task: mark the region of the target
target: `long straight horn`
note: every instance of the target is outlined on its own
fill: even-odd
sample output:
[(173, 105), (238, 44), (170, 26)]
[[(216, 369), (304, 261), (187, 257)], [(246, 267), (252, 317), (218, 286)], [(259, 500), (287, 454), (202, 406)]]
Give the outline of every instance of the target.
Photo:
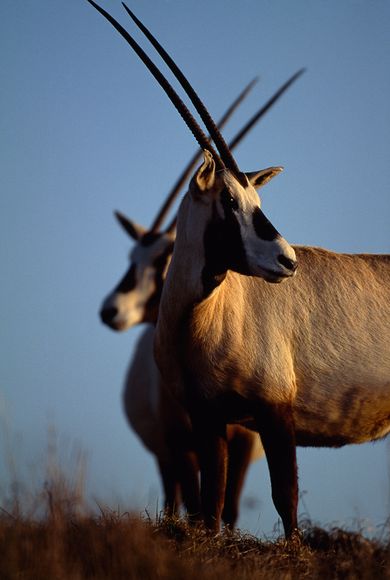
[[(172, 188), (152, 224), (151, 231), (155, 232), (159, 230), (163, 222), (178, 194), (193, 171), (202, 154), (202, 150), (198, 150), (192, 157)], [(258, 77), (255, 77), (243, 90), (225, 112), (217, 124), (219, 130), (221, 130), (241, 103), (246, 97), (258, 81)], [(166, 231), (172, 231), (174, 224), (171, 223), (168, 227)]]
[(232, 103), (225, 112), (217, 123), (218, 129), (222, 129), (231, 117), (232, 115), (245, 98), (246, 98), (255, 85), (259, 80), (259, 76), (256, 76), (246, 85), (242, 91)]
[(239, 175), (240, 171), (235, 160), (232, 155), (230, 150), (206, 108), (192, 87), (187, 79), (169, 55), (157, 40), (126, 5), (123, 1), (122, 4), (129, 15), (151, 43), (180, 83), (192, 102), (209, 132), (211, 137), (214, 142), (223, 162), (234, 174)]
[(247, 123), (235, 137), (229, 142), (229, 146), (232, 151), (253, 127), (265, 114), (276, 102), (293, 83), (304, 73), (306, 69), (302, 68), (295, 73), (292, 77), (285, 82), (257, 113), (255, 113)]
[(207, 137), (188, 109), (179, 96), (164, 76), (146, 54), (143, 50), (128, 32), (107, 12), (92, 0), (87, 0), (93, 7), (105, 17), (130, 45), (163, 89), (181, 116), (202, 149), (208, 149), (212, 154), (219, 169), (224, 168), (224, 164), (219, 156), (209, 142)]
[[(284, 83), (274, 94), (249, 120), (244, 126), (229, 143), (229, 147), (231, 151), (240, 143), (247, 134), (266, 113), (277, 101), (292, 84), (302, 75), (305, 69), (301, 69)], [(173, 200), (189, 175), (201, 155), (201, 152), (197, 152), (193, 157), (183, 173), (178, 180), (175, 185), (165, 203), (163, 207), (164, 213), (168, 211)], [(172, 232), (175, 227), (176, 222), (176, 218), (175, 216), (166, 229), (167, 232)], [(221, 126), (221, 121), (218, 125), (219, 129)], [(186, 171), (188, 167), (188, 174)], [(161, 225), (159, 222), (158, 227)]]

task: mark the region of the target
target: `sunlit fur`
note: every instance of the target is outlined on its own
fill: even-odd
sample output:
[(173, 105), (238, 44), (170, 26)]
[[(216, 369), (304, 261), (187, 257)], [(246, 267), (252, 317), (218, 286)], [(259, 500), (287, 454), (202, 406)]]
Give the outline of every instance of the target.
[(181, 388), (186, 388), (179, 382), (183, 371), (170, 356), (168, 368), (163, 365), (168, 337), (164, 325), (169, 324), (171, 337), (173, 323), (179, 324), (182, 307), (192, 305), (186, 336), (188, 347), (184, 364), (198, 380), (204, 397), (210, 399), (230, 390), (249, 400), (256, 397), (271, 403), (292, 403), (297, 439), (299, 445), (338, 445), (368, 441), (385, 436), (390, 429), (390, 257), (384, 256), (338, 254), (317, 248), (295, 246), (300, 268), (293, 279), (281, 285), (271, 285), (258, 278), (247, 277), (231, 272), (209, 297), (197, 303), (197, 297), (189, 292), (178, 308), (177, 292), (174, 299), (176, 316), (172, 317), (172, 308), (166, 308), (173, 279), (183, 291), (183, 280), (175, 277), (172, 269), (169, 275), (170, 286), (164, 289), (161, 313), (158, 325), (158, 359), (166, 377)]
[[(190, 420), (188, 414), (164, 385), (154, 359), (153, 349), (154, 333), (154, 324), (148, 324), (137, 342), (126, 376), (123, 394), (124, 411), (131, 426), (144, 445), (156, 458), (164, 489), (166, 510), (175, 511), (183, 500), (180, 487), (181, 476), (178, 465), (185, 460), (187, 465), (193, 461), (197, 486), (198, 474), (198, 465)], [(130, 268), (133, 268), (134, 288), (128, 292), (120, 291), (128, 273), (102, 303), (103, 321), (115, 330), (124, 330), (144, 321), (156, 323), (158, 306), (162, 288), (173, 249), (174, 232), (164, 232), (152, 236), (146, 230), (121, 216), (121, 224), (136, 242), (130, 254)], [(249, 462), (255, 461), (264, 455), (259, 436), (243, 427), (231, 425), (228, 430), (232, 471), (229, 475), (230, 489), (226, 496), (225, 521), (233, 527), (238, 517), (238, 503), (247, 468)], [(150, 243), (145, 244), (148, 235)]]
[[(390, 430), (390, 256), (337, 254), (320, 248), (295, 246), (299, 266), (295, 277), (281, 284), (269, 284), (259, 277), (245, 276), (229, 270), (211, 292), (205, 294), (202, 279), (204, 264), (204, 233), (210, 220), (210, 208), (222, 186), (216, 182), (209, 192), (190, 192), (184, 199), (179, 211), (175, 248), (162, 297), (156, 335), (156, 359), (164, 379), (178, 398), (190, 405), (193, 400), (203, 401), (205, 411), (212, 405), (216, 421), (223, 412), (222, 400), (229, 394), (246, 403), (246, 413), (260, 409), (292, 410), (293, 432), (289, 445), (336, 446), (373, 440), (385, 436)], [(287, 511), (294, 510), (293, 500), (281, 514), (287, 535), (291, 534), (296, 517)], [(234, 416), (234, 407), (229, 409), (229, 420), (243, 420), (241, 405)], [(273, 489), (274, 501), (278, 494), (276, 483)], [(257, 276), (256, 266), (252, 273)]]

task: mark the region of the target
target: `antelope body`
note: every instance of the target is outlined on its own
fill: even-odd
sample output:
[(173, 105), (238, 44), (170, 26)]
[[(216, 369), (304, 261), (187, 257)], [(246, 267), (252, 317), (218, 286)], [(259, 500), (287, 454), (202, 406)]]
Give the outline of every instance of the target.
[[(231, 421), (254, 421), (249, 406), (257, 401), (270, 405), (292, 405), (296, 443), (303, 446), (339, 446), (349, 443), (360, 443), (384, 437), (390, 429), (390, 255), (358, 255), (338, 254), (319, 248), (295, 246), (299, 267), (296, 276), (286, 284), (272, 285), (262, 280), (228, 271), (225, 280), (206, 296), (185, 286), (185, 280), (194, 275), (193, 262), (187, 272), (182, 268), (177, 272), (174, 258), (163, 295), (157, 332), (159, 364), (164, 375), (178, 390), (186, 388), (182, 377), (190, 375), (195, 394), (206, 404), (214, 404), (215, 412)], [(185, 343), (178, 367), (167, 354), (168, 335), (165, 328), (168, 323), (172, 331), (173, 320), (176, 326), (176, 335)], [(228, 404), (230, 395), (241, 399), (242, 410)], [(181, 325), (183, 311), (189, 312), (185, 329)], [(176, 317), (169, 305), (174, 298)], [(174, 252), (181, 251), (178, 239)], [(182, 289), (178, 305), (178, 287)]]
[[(176, 219), (162, 232), (160, 227), (181, 187), (190, 174), (201, 155), (199, 151), (190, 161), (171, 191), (148, 231), (116, 211), (118, 222), (136, 243), (130, 255), (130, 268), (115, 289), (104, 301), (101, 311), (102, 321), (115, 330), (125, 330), (139, 323), (150, 323), (139, 339), (127, 372), (123, 396), (124, 409), (129, 423), (147, 449), (155, 455), (164, 488), (166, 511), (175, 512), (182, 498), (189, 513), (201, 512), (198, 484), (198, 465), (196, 447), (189, 416), (164, 384), (154, 361), (153, 348), (154, 327), (157, 317), (162, 288), (173, 250)], [(226, 524), (234, 526), (238, 516), (240, 494), (249, 463), (259, 458), (264, 454), (258, 435), (240, 426), (230, 425), (227, 430), (229, 467), (228, 486), (225, 495), (223, 518)], [(303, 71), (299, 71), (280, 88), (266, 104), (257, 111), (232, 141), (230, 147), (233, 149)], [(255, 83), (256, 78), (242, 92), (232, 104), (218, 123), (218, 127), (222, 127)]]
[[(201, 510), (199, 492), (197, 449), (189, 415), (163, 382), (155, 362), (153, 352), (154, 324), (147, 324), (147, 328), (139, 338), (127, 372), (123, 394), (123, 403), (126, 416), (131, 426), (144, 445), (156, 458), (164, 490), (166, 512), (175, 513), (183, 500), (190, 515), (199, 515)], [(131, 266), (122, 280), (104, 302), (101, 312), (102, 320), (115, 330), (123, 330), (142, 322), (156, 322), (161, 291), (173, 249), (174, 233), (170, 230), (156, 234), (147, 232), (120, 214), (116, 214), (120, 223), (138, 241), (131, 254)], [(228, 488), (225, 495), (223, 519), (227, 525), (234, 526), (238, 517), (240, 495), (249, 463), (258, 459), (264, 454), (258, 435), (241, 426), (230, 425), (227, 430), (229, 450), (229, 465)]]
[(156, 330), (155, 354), (164, 382), (188, 409), (198, 448), (202, 482), (202, 508), (206, 524), (213, 529), (219, 528), (226, 482), (227, 423), (234, 422), (254, 427), (260, 434), (269, 466), (274, 504), (282, 519), (286, 536), (290, 538), (297, 526), (298, 487), (295, 445), (334, 446), (371, 440), (385, 436), (390, 429), (390, 358), (389, 353), (390, 325), (390, 258), (386, 256), (338, 254), (317, 248), (290, 246), (263, 215), (255, 190), (279, 172), (277, 167), (246, 174), (241, 172), (204, 106), (182, 73), (160, 45), (130, 11), (126, 10), (167, 63), (187, 93), (213, 138), (218, 153), (208, 144), (203, 132), (167, 81), (126, 31), (103, 10), (98, 8), (134, 49), (164, 89), (204, 150), (204, 162), (195, 174), (179, 209), (175, 247), (162, 296)]
[[(226, 424), (235, 422), (250, 426), (259, 432), (269, 464), (274, 502), (289, 537), (297, 526), (298, 487), (295, 446), (338, 446), (350, 443), (359, 443), (384, 437), (390, 429), (390, 257), (386, 255), (355, 255), (339, 254), (318, 248), (295, 246), (299, 266), (295, 277), (280, 285), (269, 284), (272, 278), (265, 269), (262, 279), (238, 273), (246, 269), (253, 253), (245, 227), (250, 220), (239, 220), (232, 212), (222, 211), (224, 193), (232, 180), (213, 171), (211, 156), (206, 155), (204, 164), (196, 176), (179, 210), (175, 248), (162, 297), (156, 335), (156, 358), (164, 380), (187, 405), (199, 440), (203, 442), (201, 454), (207, 486), (203, 500), (206, 524), (218, 530), (221, 508), (217, 495), (225, 484)], [(235, 255), (229, 247), (229, 237), (236, 234)], [(207, 172), (208, 188), (203, 182)], [(215, 239), (221, 240), (215, 250)]]

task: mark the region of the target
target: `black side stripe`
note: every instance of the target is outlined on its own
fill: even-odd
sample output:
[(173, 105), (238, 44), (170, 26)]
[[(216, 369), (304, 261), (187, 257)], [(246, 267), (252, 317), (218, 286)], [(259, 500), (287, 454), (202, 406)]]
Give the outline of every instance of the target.
[(281, 236), (278, 232), (261, 210), (260, 208), (256, 208), (253, 212), (252, 217), (253, 225), (256, 233), (259, 238), (265, 241), (272, 241)]

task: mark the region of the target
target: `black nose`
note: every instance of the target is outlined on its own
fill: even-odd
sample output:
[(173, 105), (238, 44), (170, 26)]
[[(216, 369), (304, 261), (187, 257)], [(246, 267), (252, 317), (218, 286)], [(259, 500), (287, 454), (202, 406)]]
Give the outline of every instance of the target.
[(110, 325), (110, 324), (117, 314), (118, 313), (118, 309), (114, 307), (108, 307), (110, 308), (105, 308), (100, 311), (100, 315), (102, 322), (108, 325)]
[(278, 261), (287, 269), (293, 272), (297, 269), (298, 264), (296, 260), (293, 260), (283, 255), (279, 255), (278, 257)]

